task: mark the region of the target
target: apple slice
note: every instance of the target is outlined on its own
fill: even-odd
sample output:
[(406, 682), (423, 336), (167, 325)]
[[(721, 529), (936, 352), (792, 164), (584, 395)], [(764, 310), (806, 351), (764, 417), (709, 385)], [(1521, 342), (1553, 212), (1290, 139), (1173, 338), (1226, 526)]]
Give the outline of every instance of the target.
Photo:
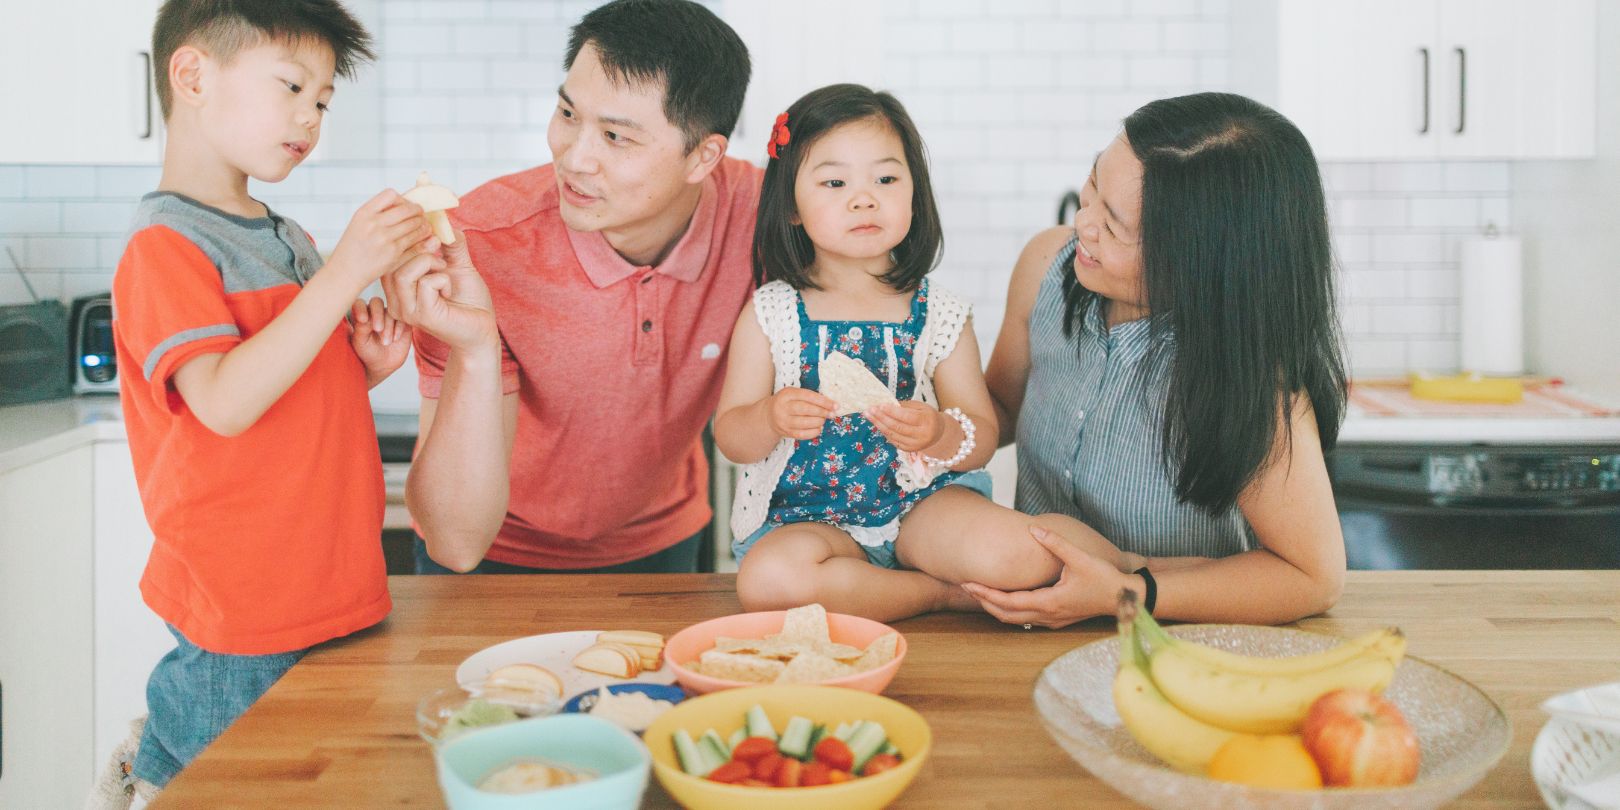
[(598, 643), (580, 652), (572, 661), (573, 665), (579, 669), (618, 678), (630, 679), (640, 674), (640, 655), (633, 649), (620, 644), (608, 643)]
[(456, 239), (445, 210), (459, 206), (459, 199), (447, 188), (432, 182), (427, 172), (423, 171), (419, 174), (415, 186), (402, 194), (405, 199), (418, 205), (422, 208), (435, 236), (444, 244), (454, 244)]
[(563, 690), (562, 680), (549, 670), (538, 665), (526, 663), (516, 663), (497, 668), (486, 677), (481, 694), (484, 698), (493, 702), (519, 706), (541, 706), (561, 699)]

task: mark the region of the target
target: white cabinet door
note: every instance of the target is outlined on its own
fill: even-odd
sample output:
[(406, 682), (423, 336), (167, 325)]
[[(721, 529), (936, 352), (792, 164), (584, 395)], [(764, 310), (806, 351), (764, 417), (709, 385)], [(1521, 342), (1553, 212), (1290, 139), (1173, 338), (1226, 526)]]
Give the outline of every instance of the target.
[(1508, 0), (1442, 0), (1439, 48), (1444, 57), (1434, 78), (1442, 89), (1441, 154), (1464, 158), (1529, 158), (1586, 157), (1595, 154), (1596, 11), (1592, 0), (1558, 0), (1534, 5)]
[(94, 762), (106, 763), (113, 749), (128, 735), (129, 721), (146, 713), (145, 689), (149, 675), (159, 659), (176, 645), (161, 619), (144, 604), (138, 588), (153, 541), (142, 506), (127, 442), (107, 441), (93, 444), (94, 596)]
[(1428, 84), (1438, 20), (1434, 3), (1405, 0), (1370, 0), (1353, 4), (1283, 2), (1278, 5), (1277, 108), (1297, 124), (1310, 141), (1319, 160), (1355, 160), (1371, 158), (1432, 158), (1436, 152), (1433, 88)]
[(54, 0), (27, 4), (27, 23), (13, 18), (8, 41), (0, 50), (0, 97), (6, 100), (8, 124), (0, 129), (0, 163), (155, 163), (161, 159), (161, 114), (151, 84), (150, 41), (158, 0)]
[(83, 803), (93, 777), (92, 742), (92, 669), (91, 516), (87, 495), (91, 490), (92, 468), (90, 447), (84, 446), (0, 475), (0, 725), (0, 808), (77, 808)]

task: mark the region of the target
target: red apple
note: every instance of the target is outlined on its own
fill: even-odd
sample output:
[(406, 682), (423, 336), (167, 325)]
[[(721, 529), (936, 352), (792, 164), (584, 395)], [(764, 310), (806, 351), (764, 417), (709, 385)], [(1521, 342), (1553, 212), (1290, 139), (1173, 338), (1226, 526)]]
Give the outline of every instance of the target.
[(1418, 774), (1421, 756), (1416, 735), (1393, 703), (1365, 689), (1341, 689), (1322, 695), (1310, 706), (1301, 728), (1303, 743), (1317, 763), (1325, 785), (1342, 787), (1397, 786), (1412, 783)]

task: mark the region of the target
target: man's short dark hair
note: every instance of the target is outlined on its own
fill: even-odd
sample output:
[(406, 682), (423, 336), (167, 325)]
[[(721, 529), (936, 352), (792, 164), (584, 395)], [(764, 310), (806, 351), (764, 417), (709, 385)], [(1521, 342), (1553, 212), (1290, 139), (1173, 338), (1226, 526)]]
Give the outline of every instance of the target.
[(175, 52), (184, 45), (195, 44), (221, 63), (227, 63), (239, 52), (273, 38), (290, 42), (309, 39), (327, 44), (334, 53), (336, 75), (352, 79), (359, 62), (374, 60), (371, 37), (362, 24), (337, 0), (166, 0), (157, 14), (152, 43), (154, 83), (165, 120), (172, 108), (172, 94), (167, 75), (169, 62)]
[(663, 109), (666, 119), (683, 132), (688, 152), (711, 133), (730, 137), (740, 114), (751, 70), (747, 48), (734, 30), (707, 8), (689, 0), (614, 0), (589, 12), (571, 30), (563, 67), (570, 69), (586, 43), (592, 44), (610, 80), (634, 83), (662, 83), (665, 92)]

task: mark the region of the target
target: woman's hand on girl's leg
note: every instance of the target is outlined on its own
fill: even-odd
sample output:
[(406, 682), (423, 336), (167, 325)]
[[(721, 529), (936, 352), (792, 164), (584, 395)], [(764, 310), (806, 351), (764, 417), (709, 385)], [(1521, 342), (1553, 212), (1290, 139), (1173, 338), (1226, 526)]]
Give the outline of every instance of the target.
[(1061, 561), (1064, 567), (1056, 583), (1048, 587), (1023, 591), (1003, 591), (972, 582), (963, 583), (962, 588), (977, 598), (986, 611), (1000, 620), (1010, 624), (1029, 624), (1056, 629), (1091, 617), (1113, 613), (1121, 588), (1130, 587), (1130, 576), (1059, 536), (1039, 527), (1031, 527), (1031, 536)]

